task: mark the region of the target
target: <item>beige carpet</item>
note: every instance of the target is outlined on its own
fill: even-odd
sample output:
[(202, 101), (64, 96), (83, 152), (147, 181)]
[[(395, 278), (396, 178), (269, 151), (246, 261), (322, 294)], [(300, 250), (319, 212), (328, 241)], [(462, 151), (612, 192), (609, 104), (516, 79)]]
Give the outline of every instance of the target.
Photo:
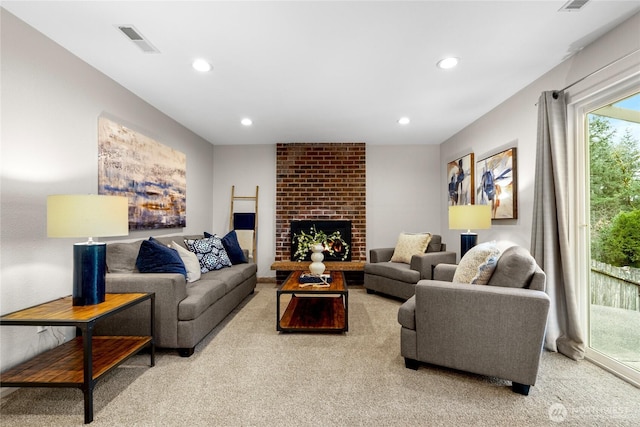
[[(430, 366), (421, 366), (418, 371), (407, 370), (399, 353), (399, 327), (396, 316), (400, 302), (365, 292), (361, 287), (350, 290), (350, 332), (343, 335), (321, 334), (278, 334), (275, 329), (275, 284), (259, 284), (255, 293), (200, 344), (191, 358), (181, 358), (175, 352), (159, 350), (155, 368), (148, 368), (148, 355), (137, 356), (99, 382), (95, 391), (95, 412), (93, 426), (340, 426), (363, 425), (390, 426), (464, 425), (517, 426), (523, 425), (630, 426), (640, 424), (640, 390), (587, 362), (575, 362), (555, 353), (544, 353), (538, 382), (527, 397), (513, 393), (508, 382)], [(81, 391), (75, 389), (23, 388), (2, 399), (0, 425), (5, 426), (62, 426), (83, 425), (83, 403)]]

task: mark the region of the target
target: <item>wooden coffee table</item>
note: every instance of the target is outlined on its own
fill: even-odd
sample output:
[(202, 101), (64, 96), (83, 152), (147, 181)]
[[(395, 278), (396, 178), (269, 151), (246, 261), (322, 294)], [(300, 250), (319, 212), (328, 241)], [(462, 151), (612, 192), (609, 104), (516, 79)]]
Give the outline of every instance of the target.
[[(303, 271), (293, 271), (277, 291), (277, 306), (276, 310), (277, 330), (283, 332), (348, 332), (348, 290), (345, 283), (344, 274), (340, 271), (330, 272), (332, 280), (329, 287), (303, 286), (298, 282)], [(283, 295), (291, 295), (291, 299), (281, 317), (281, 299)]]

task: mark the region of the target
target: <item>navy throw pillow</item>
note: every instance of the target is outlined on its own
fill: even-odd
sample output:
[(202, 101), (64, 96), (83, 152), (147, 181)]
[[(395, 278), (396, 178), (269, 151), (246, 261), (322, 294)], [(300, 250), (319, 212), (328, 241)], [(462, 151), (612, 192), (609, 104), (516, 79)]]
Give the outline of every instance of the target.
[[(242, 249), (237, 238), (237, 234), (235, 230), (231, 230), (231, 231), (221, 238), (222, 243), (232, 264), (235, 265), (235, 264), (248, 263), (248, 262)], [(216, 236), (204, 231), (204, 236), (207, 238)]]
[(239, 264), (248, 262), (242, 249), (239, 244), (235, 230), (232, 230), (222, 238), (222, 242), (233, 265)]
[(179, 273), (187, 276), (185, 265), (176, 250), (163, 245), (153, 239), (142, 241), (136, 262), (136, 266), (141, 273)]

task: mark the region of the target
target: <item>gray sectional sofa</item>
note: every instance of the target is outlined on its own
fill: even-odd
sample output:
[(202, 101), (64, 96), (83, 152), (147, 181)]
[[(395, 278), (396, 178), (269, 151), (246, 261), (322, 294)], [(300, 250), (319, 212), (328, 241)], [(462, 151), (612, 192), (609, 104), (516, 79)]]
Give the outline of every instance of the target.
[[(136, 261), (142, 240), (129, 243), (107, 243), (107, 261), (106, 292), (111, 293), (142, 292), (155, 292), (155, 343), (157, 347), (178, 349), (180, 355), (187, 357), (193, 354), (195, 346), (217, 325), (249, 295), (254, 292), (257, 280), (257, 266), (253, 262), (238, 264), (202, 274), (199, 280), (188, 283), (182, 273), (140, 273), (136, 267)], [(100, 323), (95, 330), (99, 334), (112, 334), (131, 335), (148, 333), (149, 317), (149, 306), (141, 305), (124, 311)], [(174, 242), (186, 248), (184, 239), (202, 239), (203, 235), (171, 236), (154, 238), (161, 244), (168, 245)]]

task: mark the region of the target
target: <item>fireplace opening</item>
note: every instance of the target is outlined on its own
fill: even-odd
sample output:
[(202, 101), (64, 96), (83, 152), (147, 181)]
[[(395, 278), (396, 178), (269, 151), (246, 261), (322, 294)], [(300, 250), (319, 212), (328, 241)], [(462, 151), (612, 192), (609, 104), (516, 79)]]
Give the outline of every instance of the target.
[(351, 221), (343, 220), (296, 220), (291, 222), (291, 261), (309, 261), (311, 253), (310, 247), (312, 243), (320, 243), (324, 245), (324, 261), (351, 261), (352, 257), (351, 238)]

